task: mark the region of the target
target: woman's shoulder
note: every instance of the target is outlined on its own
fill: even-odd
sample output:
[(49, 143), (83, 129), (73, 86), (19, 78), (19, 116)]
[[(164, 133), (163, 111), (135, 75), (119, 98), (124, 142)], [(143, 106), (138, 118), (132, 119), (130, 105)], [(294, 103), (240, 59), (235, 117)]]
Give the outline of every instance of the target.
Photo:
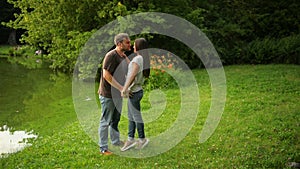
[(134, 57), (132, 61), (137, 62), (142, 62), (143, 61), (143, 57), (140, 55), (138, 55)]
[(138, 55), (134, 57), (131, 62), (133, 62), (139, 64), (139, 65), (142, 64), (143, 60), (142, 56), (140, 55)]
[(137, 60), (142, 60), (144, 58), (140, 55), (138, 55), (133, 58)]

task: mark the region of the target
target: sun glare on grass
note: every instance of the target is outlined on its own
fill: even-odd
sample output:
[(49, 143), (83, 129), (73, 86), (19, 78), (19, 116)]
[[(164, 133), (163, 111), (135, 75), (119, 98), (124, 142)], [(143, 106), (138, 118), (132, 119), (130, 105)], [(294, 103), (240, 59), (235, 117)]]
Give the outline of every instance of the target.
[(26, 147), (31, 145), (28, 141), (28, 139), (32, 138), (35, 139), (39, 136), (32, 134), (32, 132), (21, 131), (17, 131), (11, 132), (9, 126), (8, 128), (5, 124), (3, 127), (0, 127), (0, 158), (3, 158), (8, 156), (9, 154), (17, 152), (22, 150)]

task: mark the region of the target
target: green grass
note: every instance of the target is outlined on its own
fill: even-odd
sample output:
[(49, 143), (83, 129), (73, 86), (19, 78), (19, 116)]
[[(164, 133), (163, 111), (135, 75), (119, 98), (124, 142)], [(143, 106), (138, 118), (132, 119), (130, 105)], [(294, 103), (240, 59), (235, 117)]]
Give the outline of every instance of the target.
[[(293, 161), (300, 161), (300, 120), (300, 66), (292, 65), (244, 65), (242, 66), (231, 66), (225, 67), (225, 71), (227, 83), (227, 93), (225, 110), (218, 127), (210, 138), (204, 143), (199, 143), (199, 136), (209, 110), (211, 98), (210, 93), (211, 92), (209, 78), (205, 70), (194, 70), (193, 72), (197, 80), (201, 102), (198, 116), (191, 130), (181, 142), (167, 152), (148, 158), (128, 158), (116, 155), (110, 156), (101, 156), (98, 151), (98, 146), (83, 130), (78, 121), (75, 120), (71, 123), (60, 125), (60, 129), (54, 128), (53, 134), (43, 135), (33, 142), (33, 146), (27, 148), (21, 152), (13, 154), (6, 158), (0, 159), (0, 168), (288, 168), (287, 163)], [(174, 121), (180, 108), (180, 97), (178, 89), (164, 91), (167, 102), (165, 111), (155, 121), (145, 124), (146, 135), (150, 137), (165, 131)], [(69, 111), (71, 101), (71, 96), (66, 98), (58, 98), (54, 103), (63, 107), (54, 111), (64, 111), (63, 106), (67, 105)], [(127, 120), (122, 116), (120, 127), (121, 134), (127, 134)], [(146, 93), (142, 103), (143, 107), (150, 108), (148, 98), (150, 94)], [(142, 151), (151, 151), (156, 148), (151, 143)], [(71, 119), (77, 118), (70, 114)], [(44, 124), (46, 129), (48, 124)]]

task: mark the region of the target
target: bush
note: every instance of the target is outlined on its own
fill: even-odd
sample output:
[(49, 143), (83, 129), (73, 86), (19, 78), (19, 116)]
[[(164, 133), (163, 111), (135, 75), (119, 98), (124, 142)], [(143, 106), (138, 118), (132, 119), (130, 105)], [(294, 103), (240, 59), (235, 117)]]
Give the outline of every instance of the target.
[(181, 70), (178, 65), (178, 62), (174, 56), (169, 53), (166, 55), (159, 56), (157, 55), (152, 55), (150, 61), (150, 69), (151, 67), (150, 73), (150, 77), (145, 80), (144, 87), (145, 90), (148, 91), (156, 89), (168, 89), (175, 88), (178, 86), (176, 81), (174, 78), (174, 74), (178, 74)]
[(247, 62), (254, 64), (262, 64), (275, 63), (296, 64), (300, 64), (300, 33), (299, 35), (286, 37), (281, 39), (267, 38), (266, 38), (262, 40), (258, 39), (254, 41), (249, 44), (247, 49), (246, 50), (247, 54), (245, 59), (248, 60)]
[[(45, 57), (52, 62), (51, 66), (49, 67), (54, 70), (58, 70), (69, 73), (72, 73), (78, 57), (82, 48), (86, 42), (93, 32), (94, 31), (86, 32), (82, 33), (77, 31), (72, 31), (67, 34), (67, 39), (60, 38), (58, 37), (53, 40), (52, 51), (49, 55)], [(79, 63), (82, 64), (86, 64), (84, 63)], [(87, 67), (89, 66), (88, 64)]]

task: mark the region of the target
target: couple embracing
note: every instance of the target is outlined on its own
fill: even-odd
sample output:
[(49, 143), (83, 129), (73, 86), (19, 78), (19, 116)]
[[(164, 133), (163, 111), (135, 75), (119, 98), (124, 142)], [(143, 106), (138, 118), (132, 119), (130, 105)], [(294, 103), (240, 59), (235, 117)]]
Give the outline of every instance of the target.
[[(144, 81), (144, 77), (149, 77), (150, 71), (150, 59), (145, 50), (148, 46), (147, 41), (143, 38), (136, 39), (134, 43), (134, 51), (135, 55), (131, 62), (125, 53), (125, 52), (131, 50), (131, 47), (129, 35), (125, 33), (121, 33), (114, 36), (114, 41), (116, 48), (108, 52), (104, 58), (102, 66), (102, 72), (98, 92), (102, 110), (99, 129), (99, 145), (101, 154), (106, 155), (112, 154), (108, 148), (108, 134), (110, 134), (110, 138), (113, 145), (117, 146), (121, 146), (121, 151), (125, 151), (133, 147), (140, 149), (144, 148), (150, 141), (146, 138), (145, 139), (144, 125), (141, 112), (140, 102), (143, 96), (143, 90), (142, 86)], [(122, 98), (128, 98), (128, 137), (125, 143), (120, 140), (120, 135), (118, 127), (122, 110)], [(138, 140), (134, 139), (136, 129), (138, 133)]]

